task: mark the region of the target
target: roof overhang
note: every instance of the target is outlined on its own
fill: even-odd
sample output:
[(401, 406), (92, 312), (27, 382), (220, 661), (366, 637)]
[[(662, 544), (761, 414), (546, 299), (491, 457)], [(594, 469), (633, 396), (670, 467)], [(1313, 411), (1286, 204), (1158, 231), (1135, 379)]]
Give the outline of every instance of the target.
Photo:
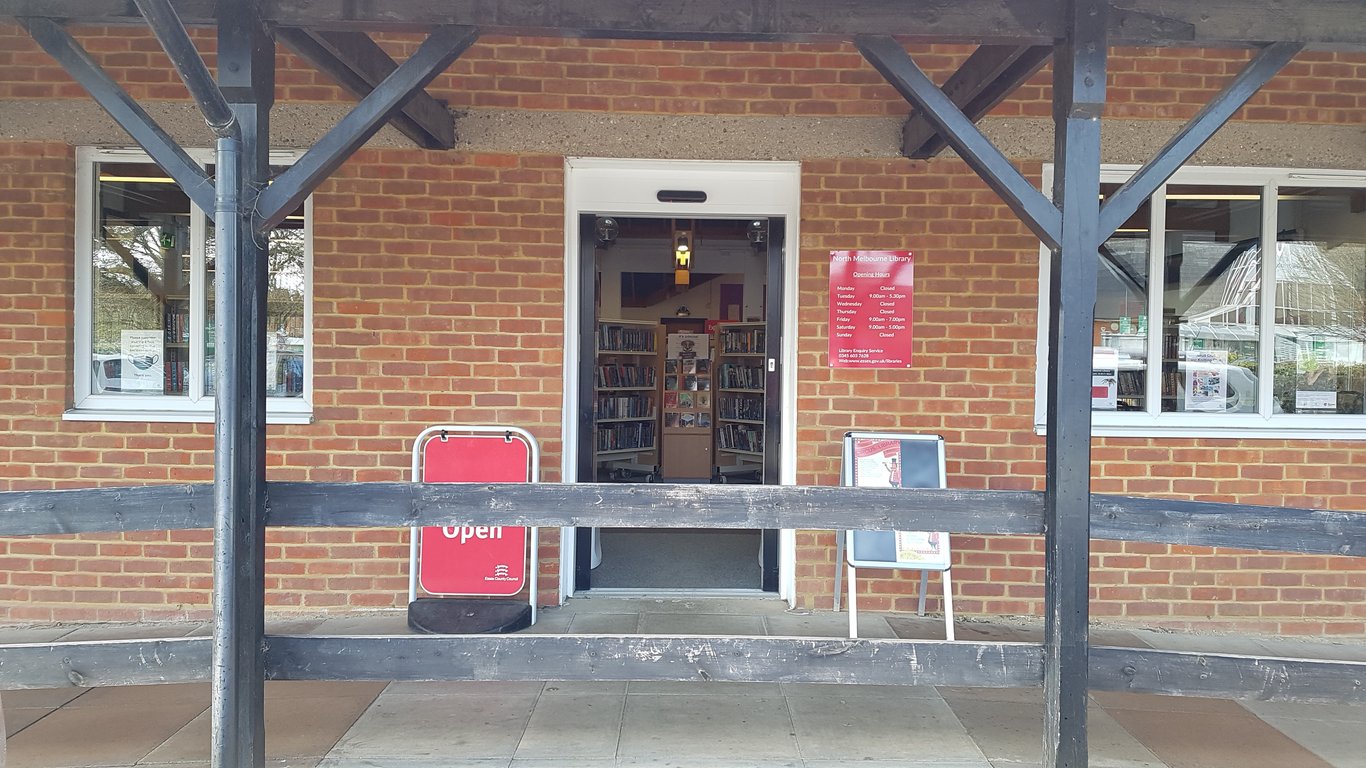
[[(263, 21), (276, 26), (379, 31), (418, 31), (449, 24), (477, 26), (482, 34), (633, 39), (789, 41), (840, 41), (866, 34), (894, 35), (906, 42), (954, 42), (1034, 45), (1049, 44), (1064, 36), (1066, 3), (1059, 0), (789, 0), (698, 0), (686, 3), (633, 0), (560, 0), (550, 3), (521, 0), (378, 0), (369, 3), (340, 0), (260, 0)], [(1206, 47), (1256, 45), (1278, 41), (1299, 42), (1311, 48), (1366, 49), (1366, 4), (1359, 0), (1125, 0), (1109, 14), (1112, 44)], [(40, 16), (88, 24), (143, 24), (141, 16), (129, 0), (0, 0), (0, 17)], [(188, 25), (213, 25), (217, 0), (177, 0), (173, 6)]]

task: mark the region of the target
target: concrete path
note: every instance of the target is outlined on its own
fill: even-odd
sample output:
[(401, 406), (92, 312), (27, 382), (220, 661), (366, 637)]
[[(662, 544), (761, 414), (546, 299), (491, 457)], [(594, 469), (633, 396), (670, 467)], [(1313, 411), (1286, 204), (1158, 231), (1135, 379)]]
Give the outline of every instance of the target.
[[(1041, 764), (1042, 700), (1040, 691), (787, 684), (669, 683), (445, 683), (277, 682), (267, 684), (267, 765), (294, 768), (571, 768), (749, 766), (756, 768), (1027, 768)], [(1366, 707), (1289, 705), (1098, 693), (1093, 696), (1090, 717), (1091, 766), (1102, 768), (1366, 768)], [(209, 686), (193, 685), (14, 691), (2, 695), (10, 768), (160, 766), (164, 768), (207, 767)], [(845, 614), (790, 612), (777, 600), (579, 599), (560, 609), (545, 610), (534, 632), (741, 634), (844, 636)], [(1094, 643), (1366, 660), (1366, 643), (1097, 630)], [(205, 634), (206, 625), (166, 625), (0, 628), (0, 642)], [(401, 612), (328, 619), (273, 622), (270, 632), (387, 634), (407, 632)], [(861, 615), (864, 637), (942, 637), (942, 623), (932, 617)], [(963, 621), (960, 640), (1038, 640), (1037, 623)]]

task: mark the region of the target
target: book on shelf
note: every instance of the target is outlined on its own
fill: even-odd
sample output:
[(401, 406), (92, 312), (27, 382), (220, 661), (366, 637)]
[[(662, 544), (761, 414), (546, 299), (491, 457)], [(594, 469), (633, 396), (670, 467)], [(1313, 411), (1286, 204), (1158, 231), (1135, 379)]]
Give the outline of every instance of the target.
[(716, 378), (719, 387), (725, 389), (763, 389), (765, 385), (765, 376), (762, 366), (749, 366), (730, 363), (723, 363), (718, 368)]
[(765, 330), (761, 328), (722, 328), (720, 335), (723, 354), (761, 354), (765, 352)]
[(601, 323), (597, 329), (597, 349), (602, 352), (629, 352), (652, 353), (656, 350), (656, 332), (654, 326), (632, 326)]

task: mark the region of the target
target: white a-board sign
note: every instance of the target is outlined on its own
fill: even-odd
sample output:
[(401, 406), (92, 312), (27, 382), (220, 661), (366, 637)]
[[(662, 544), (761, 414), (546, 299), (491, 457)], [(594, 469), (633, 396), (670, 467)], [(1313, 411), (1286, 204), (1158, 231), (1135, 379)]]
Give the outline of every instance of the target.
[[(842, 485), (870, 488), (946, 488), (945, 441), (938, 435), (850, 432), (844, 436), (842, 462)], [(943, 572), (946, 637), (953, 640), (950, 568), (951, 560), (949, 535), (945, 532), (881, 531), (846, 531), (838, 540), (838, 559), (848, 570), (850, 636), (857, 637), (855, 574), (857, 568), (912, 569), (921, 571), (919, 611), (923, 616), (929, 571)], [(835, 608), (839, 608), (841, 571), (836, 569)]]

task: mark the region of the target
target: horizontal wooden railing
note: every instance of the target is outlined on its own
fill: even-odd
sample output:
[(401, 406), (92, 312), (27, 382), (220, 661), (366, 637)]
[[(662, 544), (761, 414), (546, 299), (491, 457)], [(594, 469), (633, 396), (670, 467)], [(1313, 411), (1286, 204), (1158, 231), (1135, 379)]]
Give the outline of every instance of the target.
[[(834, 683), (987, 687), (1038, 687), (1043, 681), (1041, 644), (811, 638), (576, 635), (441, 636), (348, 636), (266, 635), (267, 676), (283, 680), (634, 680)], [(454, 524), (565, 526), (930, 530), (997, 535), (1042, 534), (1043, 494), (1023, 491), (868, 489), (839, 487), (636, 484), (539, 484), (273, 483), (268, 486), (268, 526), (397, 527)], [(1093, 538), (1357, 556), (1366, 553), (1366, 513), (1095, 495), (1092, 504)], [(1366, 663), (1104, 647), (1090, 649), (1090, 685), (1098, 690), (1286, 701), (1365, 702)], [(212, 485), (163, 486), (0, 492), (0, 536), (17, 536), (202, 528), (212, 526)], [(0, 645), (0, 689), (194, 682), (208, 680), (212, 639), (187, 638)]]
[[(945, 489), (876, 489), (816, 486), (617, 484), (458, 484), (277, 482), (268, 484), (267, 525), (301, 527), (407, 527), (458, 523), (557, 526), (767, 528), (822, 530), (937, 530), (975, 534), (1042, 534), (1043, 498), (1042, 492)], [(1366, 513), (1106, 495), (1092, 495), (1091, 538), (1348, 556), (1366, 556)], [(13, 536), (209, 528), (213, 525), (211, 484), (0, 492), (0, 536)]]

